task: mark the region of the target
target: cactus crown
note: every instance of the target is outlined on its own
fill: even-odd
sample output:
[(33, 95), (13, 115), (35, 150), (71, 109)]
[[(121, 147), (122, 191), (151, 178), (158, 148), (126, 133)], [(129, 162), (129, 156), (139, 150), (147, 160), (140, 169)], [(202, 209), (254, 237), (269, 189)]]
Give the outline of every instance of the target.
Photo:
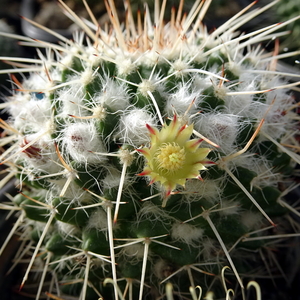
[[(43, 288), (54, 299), (64, 299), (71, 295), (77, 299), (157, 299), (173, 297), (169, 284), (173, 284), (173, 295), (183, 300), (190, 291), (195, 300), (196, 285), (201, 285), (206, 292), (212, 289), (218, 298), (222, 289), (218, 279), (220, 274), (227, 294), (238, 284), (244, 296), (244, 284), (248, 279), (269, 276), (276, 264), (265, 265), (261, 262), (278, 240), (270, 228), (275, 225), (284, 232), (277, 237), (293, 236), (291, 220), (289, 213), (300, 214), (283, 197), (286, 192), (281, 188), (287, 183), (291, 185), (291, 176), (299, 156), (292, 150), (298, 147), (295, 137), (297, 122), (291, 88), (299, 84), (285, 81), (287, 74), (276, 71), (277, 53), (265, 53), (259, 44), (290, 22), (280, 23), (246, 34), (239, 34), (235, 31), (246, 22), (274, 4), (248, 12), (253, 3), (210, 34), (201, 22), (211, 1), (197, 1), (187, 15), (182, 13), (183, 0), (176, 12), (173, 8), (169, 24), (163, 22), (166, 0), (160, 5), (156, 2), (153, 20), (146, 5), (144, 18), (139, 12), (135, 23), (129, 2), (125, 1), (126, 17), (124, 24), (119, 21), (113, 0), (106, 3), (110, 24), (100, 28), (90, 10), (91, 21), (82, 21), (60, 0), (61, 5), (83, 31), (75, 34), (72, 41), (54, 33), (61, 43), (52, 44), (20, 37), (27, 45), (47, 49), (44, 53), (38, 51), (38, 59), (6, 58), (18, 66), (5, 72), (31, 72), (21, 83), (12, 75), (14, 83), (13, 94), (2, 107), (11, 112), (10, 120), (0, 122), (4, 131), (2, 145), (7, 147), (1, 158), (9, 173), (2, 183), (17, 175), (21, 192), (4, 208), (18, 211), (19, 217), (14, 228), (22, 237), (24, 250), (17, 258), (30, 254), (32, 258), (25, 272), (21, 288), (32, 270), (44, 268), (35, 299), (39, 299)], [(225, 284), (224, 275), (226, 265), (230, 267), (230, 287)], [(44, 282), (47, 269), (53, 276), (49, 286)], [(36, 242), (33, 252), (28, 248)]]

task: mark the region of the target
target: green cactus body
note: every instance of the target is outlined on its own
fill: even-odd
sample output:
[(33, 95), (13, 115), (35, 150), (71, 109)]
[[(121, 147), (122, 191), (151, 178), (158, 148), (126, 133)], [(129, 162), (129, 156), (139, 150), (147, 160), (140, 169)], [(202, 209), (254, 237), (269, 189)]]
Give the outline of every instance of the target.
[[(153, 21), (146, 10), (145, 18), (136, 27), (127, 2), (127, 20), (123, 26), (119, 24), (113, 1), (108, 1), (107, 7), (111, 22), (106, 28), (100, 29), (92, 22), (86, 23), (73, 16), (74, 21), (85, 31), (75, 35), (74, 41), (62, 39), (58, 46), (24, 38), (31, 46), (46, 47), (46, 53), (34, 61), (36, 65), (24, 67), (32, 73), (20, 83), (16, 81), (13, 94), (4, 105), (12, 117), (1, 125), (5, 130), (2, 145), (10, 145), (0, 158), (11, 174), (18, 176), (23, 193), (15, 197), (13, 207), (20, 212), (19, 229), (23, 238), (30, 240), (32, 228), (36, 230), (36, 247), (22, 284), (23, 286), (35, 260), (42, 260), (53, 276), (49, 293), (61, 299), (68, 299), (69, 295), (79, 299), (162, 299), (166, 294), (171, 300), (170, 291), (165, 291), (165, 284), (170, 281), (177, 299), (183, 299), (199, 285), (206, 291), (213, 290), (218, 298), (223, 287), (219, 277), (225, 265), (230, 267), (226, 274), (233, 289), (237, 284), (242, 291), (248, 279), (270, 275), (261, 260), (271, 247), (276, 248), (278, 239), (271, 237), (275, 224), (282, 235), (293, 234), (288, 225), (280, 226), (291, 212), (298, 213), (282, 198), (285, 193), (281, 187), (286, 183), (291, 186), (291, 174), (300, 157), (292, 150), (298, 146), (295, 137), (297, 120), (290, 88), (296, 85), (284, 81), (285, 74), (276, 71), (276, 55), (264, 53), (257, 43), (270, 39), (270, 35), (285, 25), (280, 23), (250, 34), (239, 35), (234, 31), (247, 20), (243, 15), (232, 18), (224, 25), (209, 34), (200, 22), (211, 1), (198, 1), (187, 15), (182, 15), (182, 10), (173, 10), (170, 24), (163, 23), (164, 6), (156, 5)], [(250, 13), (253, 17), (265, 8)], [(58, 283), (64, 283), (60, 291)]]

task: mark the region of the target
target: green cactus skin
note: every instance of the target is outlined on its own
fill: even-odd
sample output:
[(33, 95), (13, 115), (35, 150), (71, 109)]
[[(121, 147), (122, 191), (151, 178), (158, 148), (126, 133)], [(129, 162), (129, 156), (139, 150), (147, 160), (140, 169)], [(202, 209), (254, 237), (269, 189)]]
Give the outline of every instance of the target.
[[(299, 235), (294, 229), (300, 226), (289, 216), (300, 213), (283, 198), (294, 186), (292, 178), (295, 166), (300, 160), (294, 149), (298, 147), (296, 137), (298, 119), (291, 89), (300, 82), (291, 84), (285, 81), (286, 74), (276, 71), (276, 54), (265, 53), (257, 43), (266, 40), (287, 23), (280, 23), (249, 34), (239, 35), (235, 31), (246, 22), (275, 4), (237, 15), (210, 34), (200, 22), (212, 1), (198, 1), (188, 14), (173, 10), (170, 23), (163, 24), (165, 0), (161, 7), (156, 3), (153, 21), (146, 10), (144, 18), (138, 17), (138, 25), (134, 24), (129, 2), (125, 2), (127, 20), (124, 25), (119, 24), (113, 1), (106, 2), (111, 22), (104, 28), (98, 28), (96, 22), (83, 22), (61, 3), (83, 32), (75, 35), (73, 41), (57, 36), (61, 41), (58, 45), (19, 37), (27, 45), (46, 49), (45, 54), (38, 50), (38, 59), (10, 59), (26, 65), (6, 72), (31, 72), (21, 83), (14, 79), (13, 94), (2, 107), (9, 111), (11, 119), (1, 122), (4, 132), (1, 142), (7, 149), (1, 156), (2, 164), (6, 165), (8, 173), (2, 184), (13, 176), (18, 176), (20, 193), (8, 204), (1, 204), (1, 208), (15, 210), (20, 215), (13, 230), (22, 236), (24, 250), (31, 239), (36, 248), (27, 250), (32, 257), (21, 284), (22, 288), (31, 272), (39, 268), (39, 287), (36, 293), (37, 300), (45, 290), (52, 299), (173, 299), (194, 298), (199, 285), (210, 300), (213, 292), (217, 299), (237, 288), (236, 295), (243, 294), (249, 280), (277, 276), (276, 259), (262, 262), (271, 252), (276, 251), (282, 239)], [(43, 287), (46, 271), (53, 275), (51, 285)], [(222, 285), (225, 276), (229, 281)]]

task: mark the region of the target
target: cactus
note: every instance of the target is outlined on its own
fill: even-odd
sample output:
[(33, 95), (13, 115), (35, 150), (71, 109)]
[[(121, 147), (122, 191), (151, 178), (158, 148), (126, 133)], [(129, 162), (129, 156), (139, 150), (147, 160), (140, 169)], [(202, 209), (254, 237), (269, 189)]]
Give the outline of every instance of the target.
[[(273, 33), (290, 22), (278, 23), (247, 34), (239, 34), (235, 31), (246, 22), (271, 7), (277, 1), (248, 13), (254, 3), (209, 34), (201, 21), (212, 1), (197, 1), (188, 14), (172, 8), (171, 21), (165, 25), (163, 19), (166, 1), (155, 6), (153, 21), (146, 6), (144, 18), (139, 13), (136, 26), (129, 2), (124, 2), (128, 17), (123, 25), (119, 22), (113, 0), (107, 0), (106, 4), (111, 23), (100, 29), (90, 11), (91, 21), (82, 21), (60, 0), (61, 5), (83, 31), (74, 35), (73, 41), (53, 33), (61, 43), (53, 44), (18, 36), (26, 45), (47, 49), (39, 52), (36, 59), (4, 58), (17, 63), (16, 68), (8, 69), (7, 73), (31, 73), (21, 81), (12, 75), (12, 94), (2, 106), (12, 115), (7, 121), (1, 120), (3, 131), (1, 144), (5, 149), (1, 156), (2, 164), (7, 166), (7, 176), (1, 181), (2, 185), (15, 175), (18, 179), (19, 193), (8, 203), (1, 204), (1, 208), (17, 212), (18, 217), (12, 231), (20, 235), (23, 247), (17, 254), (16, 260), (31, 256), (21, 283), (22, 289), (31, 273), (37, 272), (38, 284), (36, 299), (44, 292), (52, 299), (173, 299), (196, 298), (197, 286), (201, 286), (204, 294), (211, 291), (218, 297), (235, 293), (244, 295), (245, 286), (250, 280), (281, 275), (274, 252), (281, 247), (281, 241), (299, 235), (295, 218), (300, 213), (284, 196), (296, 187), (293, 180), (295, 165), (300, 162), (297, 153), (297, 108), (291, 90), (300, 83), (290, 83), (285, 80), (287, 74), (276, 71), (277, 53), (265, 53), (259, 43), (273, 37)], [(46, 285), (47, 271), (51, 276), (51, 283)], [(273, 259), (263, 262), (269, 254)]]

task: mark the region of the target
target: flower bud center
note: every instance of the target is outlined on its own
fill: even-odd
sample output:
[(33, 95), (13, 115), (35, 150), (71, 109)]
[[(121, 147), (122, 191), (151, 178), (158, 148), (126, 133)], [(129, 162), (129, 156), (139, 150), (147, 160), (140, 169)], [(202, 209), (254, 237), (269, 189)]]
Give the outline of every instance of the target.
[(159, 168), (161, 168), (172, 171), (176, 171), (181, 168), (182, 168), (185, 162), (185, 153), (184, 148), (180, 147), (178, 144), (174, 143), (173, 144), (169, 143), (161, 147), (158, 151), (157, 160), (159, 164)]

